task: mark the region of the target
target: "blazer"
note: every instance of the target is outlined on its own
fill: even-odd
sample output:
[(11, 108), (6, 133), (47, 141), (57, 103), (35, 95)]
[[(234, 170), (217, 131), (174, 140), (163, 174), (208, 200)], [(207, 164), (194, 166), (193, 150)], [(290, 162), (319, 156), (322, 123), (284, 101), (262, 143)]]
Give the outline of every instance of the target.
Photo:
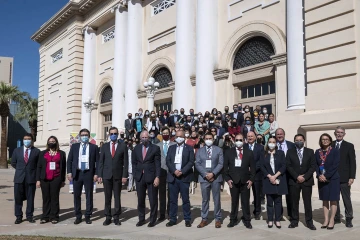
[(205, 146), (201, 148), (197, 151), (196, 158), (195, 166), (197, 170), (199, 173), (198, 181), (201, 182), (207, 182), (209, 181), (205, 178), (207, 173), (211, 172), (215, 175), (214, 178), (215, 178), (214, 182), (222, 182), (223, 180), (222, 172), (223, 168), (224, 160), (223, 153), (222, 149), (216, 146), (212, 145), (211, 168), (212, 169), (207, 169), (206, 166), (206, 161), (208, 158), (206, 147), (208, 146)]
[(153, 183), (156, 177), (160, 177), (161, 165), (161, 155), (159, 146), (152, 144), (149, 141), (149, 144), (145, 159), (143, 159), (142, 152), (144, 144), (140, 144), (136, 145), (132, 153), (132, 173), (136, 181), (139, 182), (143, 176), (146, 183)]
[(293, 148), (287, 151), (286, 160), (286, 166), (288, 174), (288, 184), (291, 185), (297, 185), (297, 177), (300, 175), (304, 175), (305, 180), (302, 184), (305, 186), (313, 186), (314, 182), (313, 173), (316, 171), (317, 165), (315, 158), (314, 152), (312, 149), (304, 147), (303, 152), (303, 156), (302, 163), (300, 166), (300, 161), (297, 153), (297, 149)]
[[(338, 169), (340, 161), (340, 152), (337, 148), (333, 148), (330, 152), (326, 159), (324, 166), (325, 172), (324, 176), (325, 176), (327, 180), (336, 180), (340, 178), (340, 176), (338, 172)], [(317, 164), (318, 165), (316, 170), (317, 174), (317, 178), (318, 177), (323, 173), (320, 173), (320, 166), (322, 162), (320, 158), (319, 149), (315, 151), (315, 156)]]
[[(37, 169), (36, 180), (38, 181), (46, 179), (46, 169), (47, 161), (44, 157), (45, 153), (49, 152), (45, 150), (39, 153), (39, 156)], [(60, 173), (61, 181), (64, 182), (65, 182), (66, 170), (66, 154), (64, 151), (60, 150), (59, 149), (60, 157)]]
[[(265, 155), (264, 148), (262, 145), (255, 143), (254, 144), (253, 151), (255, 168), (256, 172), (255, 179), (253, 180), (258, 181), (262, 181), (263, 177), (263, 174), (261, 168), (261, 164)], [(249, 144), (244, 144), (243, 148), (249, 149)]]
[(222, 138), (225, 133), (226, 133), (225, 128), (221, 127), (219, 128), (215, 128), (220, 131), (217, 132), (220, 134), (216, 135), (220, 138)]
[(128, 131), (132, 129), (133, 129), (133, 125), (134, 119), (125, 119), (125, 127), (126, 131)]
[(247, 148), (243, 147), (243, 155), (241, 165), (241, 167), (235, 167), (235, 160), (237, 157), (237, 152), (235, 147), (233, 147), (225, 152), (224, 159), (224, 177), (226, 181), (232, 180), (234, 184), (238, 184), (239, 183), (244, 184), (249, 180), (253, 182), (254, 182), (256, 172), (255, 165), (254, 155), (252, 151)]
[(160, 120), (161, 125), (163, 126), (167, 125), (169, 128), (170, 124), (170, 117), (169, 116), (165, 118), (164, 116), (161, 116), (159, 120)]
[[(238, 111), (237, 114), (237, 124), (238, 126), (242, 126), (244, 122), (244, 118), (243, 116), (244, 114), (240, 111)], [(234, 119), (234, 112), (230, 113), (231, 120), (232, 119)]]
[[(263, 193), (266, 194), (274, 194), (283, 195), (288, 194), (287, 180), (286, 173), (286, 163), (285, 156), (284, 152), (280, 150), (276, 150), (276, 151), (274, 155), (275, 169), (275, 173), (273, 171), (270, 164), (270, 155), (268, 154), (264, 157), (262, 163), (261, 162), (261, 167), (263, 174)], [(271, 183), (267, 176), (268, 174), (273, 175), (275, 175), (278, 171), (282, 174), (277, 178), (281, 181), (279, 185), (275, 185)]]
[[(340, 162), (338, 170), (340, 177), (340, 182), (345, 183), (349, 181), (349, 179), (355, 179), (356, 175), (356, 159), (354, 145), (344, 140), (343, 140), (340, 146)], [(336, 144), (335, 140), (332, 145), (335, 149)]]
[(23, 183), (24, 181), (27, 183), (36, 183), (36, 177), (38, 160), (40, 151), (38, 148), (33, 147), (29, 148), (31, 149), (29, 157), (28, 162), (29, 163), (25, 164), (24, 157), (24, 146), (23, 146), (16, 148), (13, 152), (11, 160), (11, 166), (15, 169), (14, 182), (15, 183)]
[[(72, 173), (72, 179), (76, 178), (77, 174), (79, 159), (79, 152), (81, 143), (76, 143), (71, 146), (70, 151), (68, 155), (67, 166), (67, 174)], [(98, 146), (94, 144), (88, 143), (89, 145), (89, 170), (92, 176), (93, 175), (97, 175), (97, 170), (96, 166), (98, 166), (99, 158), (99, 150)]]
[[(156, 145), (160, 147), (161, 155), (161, 169), (160, 176), (165, 177), (167, 176), (168, 169), (166, 161), (166, 157), (164, 153), (163, 147), (164, 143), (163, 141), (160, 142), (156, 144)], [(171, 141), (169, 141), (168, 152), (169, 154), (169, 147), (176, 144), (177, 143), (175, 143)]]
[(128, 177), (128, 149), (125, 143), (118, 142), (118, 145), (115, 151), (114, 157), (113, 158), (110, 150), (112, 142), (108, 142), (102, 145), (101, 151), (98, 168), (98, 177), (105, 179), (120, 179)]
[[(182, 174), (179, 179), (183, 182), (189, 183), (194, 180), (193, 177), (193, 169), (195, 157), (194, 153), (194, 149), (190, 146), (186, 144), (184, 144), (183, 148), (182, 157), (181, 170)], [(169, 147), (168, 152), (166, 159), (166, 164), (169, 170), (167, 176), (167, 182), (174, 182), (176, 177), (174, 173), (176, 171), (176, 167), (174, 162), (176, 154), (177, 144), (176, 144)]]
[[(241, 128), (241, 132), (243, 135), (245, 139), (247, 137), (247, 133), (249, 132), (248, 128), (244, 125), (242, 125)], [(254, 132), (254, 125), (251, 125), (250, 130), (250, 131)]]

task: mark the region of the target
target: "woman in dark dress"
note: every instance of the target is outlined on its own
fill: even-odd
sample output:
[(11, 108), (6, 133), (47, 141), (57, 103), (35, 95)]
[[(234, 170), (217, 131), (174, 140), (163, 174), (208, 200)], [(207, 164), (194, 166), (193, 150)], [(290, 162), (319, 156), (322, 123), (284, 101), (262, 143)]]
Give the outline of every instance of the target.
[(286, 166), (285, 155), (283, 151), (277, 149), (276, 138), (271, 136), (269, 139), (265, 149), (265, 156), (261, 163), (261, 169), (263, 173), (263, 193), (266, 194), (267, 200), (267, 207), (268, 227), (272, 229), (274, 217), (274, 210), (275, 212), (275, 224), (277, 228), (282, 228), (280, 223), (282, 215), (282, 195), (288, 194), (288, 191), (286, 177)]
[[(334, 219), (337, 209), (337, 203), (340, 199), (340, 176), (338, 172), (338, 168), (340, 161), (340, 153), (338, 149), (331, 147), (332, 139), (329, 134), (324, 133), (320, 137), (319, 141), (320, 149), (316, 150), (315, 155), (318, 167), (317, 170), (318, 185), (319, 195), (319, 199), (323, 201), (324, 222), (321, 228), (324, 229), (326, 228), (330, 230), (334, 228)], [(331, 214), (329, 219), (329, 210), (331, 210)]]

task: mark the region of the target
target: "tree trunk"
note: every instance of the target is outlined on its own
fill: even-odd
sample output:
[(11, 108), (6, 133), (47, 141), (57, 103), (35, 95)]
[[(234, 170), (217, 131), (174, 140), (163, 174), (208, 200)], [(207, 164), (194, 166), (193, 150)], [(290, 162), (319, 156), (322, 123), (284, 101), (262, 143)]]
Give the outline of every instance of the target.
[(31, 133), (34, 139), (33, 138), (33, 142), (36, 142), (36, 132), (34, 127), (30, 127), (31, 131)]
[(8, 168), (7, 157), (8, 150), (7, 149), (7, 117), (5, 117), (1, 116), (1, 146), (0, 165), (0, 169)]

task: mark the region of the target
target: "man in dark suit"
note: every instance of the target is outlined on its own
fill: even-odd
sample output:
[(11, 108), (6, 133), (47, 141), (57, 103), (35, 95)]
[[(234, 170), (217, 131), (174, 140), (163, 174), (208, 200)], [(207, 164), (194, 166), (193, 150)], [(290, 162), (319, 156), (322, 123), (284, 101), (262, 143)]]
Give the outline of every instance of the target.
[(97, 180), (97, 171), (96, 166), (98, 166), (99, 155), (99, 151), (98, 146), (89, 142), (90, 136), (90, 131), (87, 129), (82, 129), (79, 133), (81, 142), (74, 144), (71, 146), (67, 162), (68, 181), (73, 181), (74, 207), (76, 219), (73, 223), (76, 225), (82, 222), (81, 201), (81, 197), (83, 185), (85, 189), (86, 201), (86, 205), (85, 220), (87, 224), (91, 224), (92, 222), (90, 218), (92, 214), (93, 210), (93, 192), (94, 184)]
[[(288, 150), (295, 148), (295, 146), (292, 142), (285, 140), (285, 133), (284, 129), (280, 128), (278, 128), (275, 133), (278, 149), (279, 150), (283, 151), (286, 157), (286, 155)], [(289, 220), (291, 223), (292, 217), (292, 200), (290, 194), (287, 194), (286, 197), (287, 212), (288, 214)], [(288, 192), (290, 192), (289, 185), (288, 186)], [(287, 178), (290, 176), (286, 175)], [(283, 208), (282, 210), (282, 215), (283, 213)]]
[(39, 154), (40, 150), (34, 147), (33, 146), (33, 138), (32, 134), (26, 133), (23, 138), (23, 142), (24, 146), (14, 149), (11, 160), (11, 166), (15, 169), (14, 184), (15, 211), (16, 220), (14, 224), (19, 224), (22, 222), (23, 214), (22, 208), (23, 206), (23, 201), (27, 199), (26, 215), (26, 219), (31, 223), (35, 223), (35, 220), (33, 219), (34, 205), (34, 200), (36, 188), (36, 174)]
[(238, 105), (236, 104), (233, 105), (233, 111), (235, 112), (230, 113), (230, 115), (231, 119), (235, 119), (237, 120), (237, 124), (238, 126), (242, 126), (244, 121), (244, 117), (243, 116), (244, 114), (240, 111), (238, 109)]
[(180, 119), (180, 117), (177, 109), (174, 110), (174, 115), (172, 116), (170, 116), (169, 121), (169, 127), (175, 127), (175, 125)]
[(253, 183), (255, 178), (256, 170), (254, 156), (253, 152), (248, 149), (250, 148), (243, 148), (244, 139), (241, 133), (235, 136), (235, 147), (232, 148), (225, 152), (224, 161), (224, 177), (228, 184), (230, 188), (231, 198), (231, 207), (230, 222), (228, 225), (230, 228), (235, 226), (238, 222), (237, 218), (239, 206), (239, 196), (241, 193), (241, 205), (243, 213), (243, 222), (246, 228), (252, 229), (251, 221), (250, 208), (250, 189)]
[(226, 132), (224, 128), (222, 127), (221, 126), (220, 122), (222, 121), (218, 119), (215, 119), (214, 124), (214, 126), (217, 130), (216, 136), (221, 139)]
[(261, 169), (261, 165), (260, 165), (263, 160), (265, 155), (264, 151), (264, 147), (262, 145), (255, 143), (256, 139), (256, 136), (254, 132), (251, 131), (247, 133), (247, 144), (244, 144), (244, 148), (252, 151), (254, 156), (254, 162), (256, 170), (256, 173), (252, 187), (254, 200), (254, 209), (253, 213), (255, 217), (255, 220), (260, 220), (261, 209), (261, 205), (262, 185), (263, 175)]
[[(170, 132), (169, 128), (166, 127), (162, 129), (162, 134), (163, 140), (156, 145), (160, 147), (161, 153), (161, 170), (160, 175), (159, 192), (159, 196), (158, 194), (159, 200), (160, 217), (158, 220), (159, 222), (165, 220), (165, 213), (166, 211), (169, 217), (170, 204), (169, 197), (169, 192), (167, 189), (167, 183), (166, 179), (167, 179), (168, 168), (166, 164), (166, 157), (168, 153), (169, 149), (169, 147), (176, 144), (176, 143), (170, 141)], [(166, 200), (168, 197), (168, 201)]]
[(314, 151), (311, 149), (304, 147), (305, 141), (304, 135), (300, 134), (295, 134), (294, 140), (296, 148), (293, 148), (287, 151), (286, 158), (286, 164), (288, 176), (289, 194), (291, 198), (292, 202), (291, 214), (292, 218), (289, 228), (293, 228), (298, 227), (299, 217), (299, 208), (300, 192), (302, 192), (302, 196), (304, 204), (305, 212), (305, 218), (307, 227), (312, 230), (317, 230), (313, 223), (311, 198), (312, 196), (312, 189), (314, 182), (313, 173), (315, 172), (317, 165), (315, 158)]
[[(332, 146), (336, 148), (340, 149), (340, 162), (338, 170), (340, 177), (340, 183), (342, 199), (345, 207), (346, 227), (350, 228), (353, 227), (352, 221), (353, 217), (353, 211), (351, 199), (351, 185), (353, 184), (356, 174), (356, 159), (354, 145), (344, 140), (344, 136), (346, 135), (344, 127), (338, 126), (335, 131), (336, 141), (333, 142)], [(337, 212), (335, 218), (335, 223), (340, 223), (340, 206), (338, 202)]]
[(169, 188), (170, 196), (170, 221), (165, 225), (168, 227), (175, 225), (177, 221), (178, 199), (179, 193), (180, 193), (183, 203), (182, 207), (184, 216), (185, 224), (186, 227), (191, 227), (191, 214), (190, 207), (189, 192), (190, 182), (193, 181), (193, 169), (195, 156), (194, 155), (194, 149), (190, 146), (184, 143), (185, 141), (185, 135), (184, 131), (180, 130), (176, 132), (176, 136), (175, 140), (177, 144), (170, 147), (166, 159), (166, 163), (169, 170), (167, 176), (167, 180)]
[(133, 121), (135, 121), (132, 118), (132, 114), (130, 113), (128, 113), (128, 119), (125, 119), (125, 128), (126, 138), (130, 138), (131, 136), (131, 139), (134, 135)]
[[(121, 195), (122, 183), (127, 183), (128, 171), (128, 149), (125, 143), (118, 143), (118, 129), (115, 127), (111, 127), (109, 130), (109, 135), (112, 142), (105, 143), (102, 148), (99, 162), (98, 171), (98, 182), (104, 184), (105, 204), (105, 213), (106, 219), (103, 224), (105, 227), (111, 223), (111, 218), (113, 217), (115, 225), (121, 225), (119, 220), (119, 216), (121, 213)], [(113, 216), (111, 214), (111, 206), (112, 194), (114, 191), (115, 207), (115, 212)]]
[(145, 205), (146, 191), (147, 189), (150, 205), (150, 222), (147, 227), (154, 227), (156, 222), (158, 205), (158, 192), (159, 180), (161, 169), (161, 155), (159, 146), (150, 143), (149, 138), (149, 134), (147, 131), (143, 131), (140, 136), (141, 140), (141, 144), (138, 144), (134, 149), (132, 153), (132, 170), (134, 178), (136, 181), (136, 187), (138, 198), (138, 206), (139, 222), (135, 225), (139, 227), (145, 224)]

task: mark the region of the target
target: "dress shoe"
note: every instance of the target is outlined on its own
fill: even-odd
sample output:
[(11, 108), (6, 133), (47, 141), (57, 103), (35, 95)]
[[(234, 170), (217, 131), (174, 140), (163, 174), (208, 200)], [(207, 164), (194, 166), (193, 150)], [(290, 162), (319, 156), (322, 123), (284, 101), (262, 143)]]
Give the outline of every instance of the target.
[(185, 226), (187, 227), (191, 227), (192, 226), (190, 221), (185, 221)]
[(149, 228), (150, 226), (150, 228), (155, 226), (155, 223), (150, 222), (148, 225)]
[(231, 228), (235, 226), (235, 224), (236, 226), (235, 221), (231, 220), (229, 224), (226, 226), (229, 228)]
[(197, 227), (198, 228), (203, 228), (204, 227), (208, 224), (207, 221), (203, 220), (201, 222)]
[(278, 225), (275, 221), (275, 224), (276, 228), (281, 229), (281, 226), (280, 221)]
[(329, 230), (333, 230), (335, 225), (331, 227), (328, 226), (327, 229)]
[(270, 221), (268, 223), (268, 228), (272, 228), (273, 227), (273, 223), (274, 222)]
[(307, 227), (311, 230), (316, 230), (316, 227), (312, 224), (308, 224)]
[(22, 222), (22, 218), (17, 218), (15, 222), (15, 224), (20, 224)]
[(345, 224), (347, 228), (352, 228), (353, 227), (352, 220), (350, 219), (346, 219), (346, 224)]
[(290, 228), (294, 228), (298, 227), (298, 224), (296, 223), (289, 223), (291, 224), (287, 227)]
[(245, 222), (244, 225), (247, 229), (252, 229), (252, 226), (250, 222)]
[(341, 223), (341, 219), (339, 218), (335, 218), (334, 221), (335, 224), (340, 224)]
[(121, 223), (119, 219), (114, 219), (114, 225), (119, 226), (121, 225)]
[(167, 224), (166, 222), (166, 227), (171, 227), (175, 225), (176, 225), (176, 223), (171, 221), (170, 220)]
[(221, 222), (220, 221), (216, 221), (215, 224), (215, 228), (221, 228)]
[(323, 225), (322, 224), (321, 229), (327, 229), (328, 225), (325, 226)]
[(86, 224), (92, 224), (92, 222), (90, 218), (91, 217), (85, 217), (85, 220)]
[(40, 222), (40, 224), (44, 224), (49, 222), (49, 220), (47, 219), (42, 219)]
[(135, 225), (138, 227), (140, 227), (144, 225), (145, 223), (145, 221), (140, 221)]
[(255, 220), (260, 220), (260, 216), (259, 215), (255, 215), (254, 219), (255, 217)]
[(36, 221), (32, 218), (27, 218), (27, 221), (30, 223), (35, 223)]
[(111, 224), (111, 219), (106, 219), (103, 223), (104, 226), (107, 226)]
[(75, 225), (77, 225), (81, 223), (82, 221), (82, 219), (80, 218), (76, 218), (74, 222)]
[(166, 219), (165, 216), (166, 215), (161, 215), (158, 219), (157, 221), (160, 222), (164, 221)]

